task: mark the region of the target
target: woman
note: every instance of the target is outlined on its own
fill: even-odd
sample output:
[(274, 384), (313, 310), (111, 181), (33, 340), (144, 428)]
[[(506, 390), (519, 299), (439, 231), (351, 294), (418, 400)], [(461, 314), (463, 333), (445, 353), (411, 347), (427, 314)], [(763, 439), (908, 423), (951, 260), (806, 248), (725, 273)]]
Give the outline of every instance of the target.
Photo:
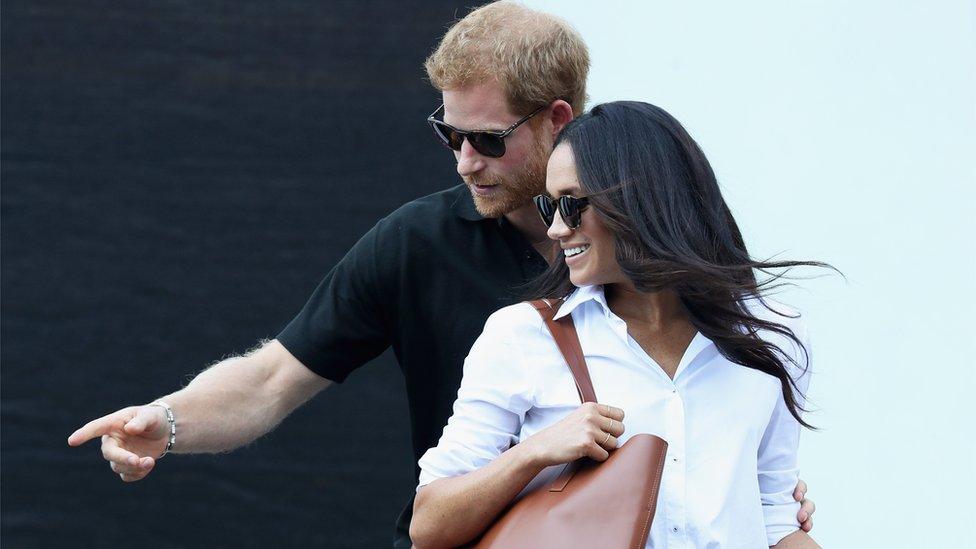
[(547, 196), (536, 197), (536, 204), (563, 252), (538, 282), (531, 296), (562, 299), (556, 318), (572, 314), (600, 404), (580, 405), (572, 376), (536, 310), (526, 302), (493, 313), (466, 360), (454, 412), (438, 444), (424, 455), (410, 535), (418, 547), (459, 545), (478, 536), (515, 496), (551, 479), (558, 466), (584, 456), (601, 461), (634, 433), (652, 433), (670, 443), (648, 547), (817, 547), (796, 522), (797, 447), (803, 398), (808, 382), (805, 334), (796, 314), (761, 297), (779, 276), (758, 283), (753, 272), (800, 265), (823, 265), (815, 262), (764, 262), (751, 260), (705, 156), (680, 124), (664, 111), (646, 103), (618, 102), (601, 105), (567, 125), (557, 139), (547, 169)]

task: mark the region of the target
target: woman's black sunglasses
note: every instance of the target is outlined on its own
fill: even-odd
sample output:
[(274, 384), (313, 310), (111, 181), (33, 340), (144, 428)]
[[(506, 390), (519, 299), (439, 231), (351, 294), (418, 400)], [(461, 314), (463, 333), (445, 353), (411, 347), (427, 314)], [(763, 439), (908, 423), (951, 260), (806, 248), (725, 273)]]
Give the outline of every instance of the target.
[(426, 119), (435, 135), (444, 145), (455, 151), (460, 151), (465, 137), (475, 150), (484, 156), (494, 158), (502, 157), (506, 151), (504, 139), (512, 133), (516, 128), (547, 107), (548, 105), (540, 107), (528, 115), (522, 118), (503, 131), (460, 130), (436, 118), (444, 109), (443, 104)]
[(545, 195), (537, 195), (533, 199), (536, 206), (543, 220), (547, 226), (551, 226), (554, 222), (555, 212), (558, 210), (563, 221), (570, 229), (578, 229), (581, 223), (581, 215), (588, 205), (588, 199), (585, 197), (575, 197), (568, 195), (561, 196), (557, 199), (553, 199)]

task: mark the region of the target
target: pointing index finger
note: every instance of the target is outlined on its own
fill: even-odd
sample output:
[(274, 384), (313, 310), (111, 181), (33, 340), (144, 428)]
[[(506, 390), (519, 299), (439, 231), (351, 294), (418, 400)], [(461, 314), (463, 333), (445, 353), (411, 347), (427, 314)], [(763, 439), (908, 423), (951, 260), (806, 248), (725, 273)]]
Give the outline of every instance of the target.
[(115, 423), (125, 419), (126, 410), (119, 410), (121, 411), (90, 421), (70, 435), (67, 442), (69, 446), (78, 446), (83, 444), (96, 437), (107, 434), (111, 431)]

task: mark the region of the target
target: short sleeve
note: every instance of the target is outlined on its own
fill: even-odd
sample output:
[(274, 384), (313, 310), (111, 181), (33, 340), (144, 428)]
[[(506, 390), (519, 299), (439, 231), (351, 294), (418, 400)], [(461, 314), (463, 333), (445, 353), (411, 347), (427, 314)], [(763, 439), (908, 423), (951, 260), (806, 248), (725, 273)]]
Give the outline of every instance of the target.
[(532, 385), (522, 366), (521, 355), (512, 338), (513, 332), (505, 317), (514, 313), (515, 305), (496, 312), (488, 318), (483, 332), (477, 339), (464, 362), (463, 375), (457, 398), (453, 406), (453, 412), (436, 446), (428, 450), (419, 460), (420, 474), (418, 488), (440, 478), (459, 476), (483, 467), (516, 443), (526, 413), (532, 405)]
[[(768, 545), (772, 546), (800, 527), (797, 517), (800, 505), (792, 496), (799, 478), (798, 453), (800, 426), (787, 407), (781, 391), (778, 398), (758, 450), (758, 479)], [(796, 343), (782, 343), (781, 348), (795, 360), (797, 364), (787, 363), (786, 367), (796, 383), (796, 399), (799, 406), (804, 407), (811, 373), (810, 366), (810, 346), (805, 327), (799, 321), (793, 321), (788, 324), (802, 343), (804, 350), (797, 347)]]
[(323, 279), (300, 312), (277, 336), (278, 341), (307, 367), (319, 375), (336, 382), (341, 382), (354, 370), (379, 355), (391, 345), (391, 339), (388, 320), (391, 316), (390, 265), (395, 263), (397, 251), (386, 236), (387, 226), (382, 220), (364, 235)]

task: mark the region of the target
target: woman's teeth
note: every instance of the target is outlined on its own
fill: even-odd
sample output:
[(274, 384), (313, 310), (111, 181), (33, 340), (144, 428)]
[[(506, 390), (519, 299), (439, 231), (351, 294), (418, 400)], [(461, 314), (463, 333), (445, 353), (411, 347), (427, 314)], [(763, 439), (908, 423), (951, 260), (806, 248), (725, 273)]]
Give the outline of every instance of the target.
[(579, 254), (583, 252), (591, 246), (587, 244), (579, 247), (565, 249), (564, 253), (566, 257), (571, 257)]

